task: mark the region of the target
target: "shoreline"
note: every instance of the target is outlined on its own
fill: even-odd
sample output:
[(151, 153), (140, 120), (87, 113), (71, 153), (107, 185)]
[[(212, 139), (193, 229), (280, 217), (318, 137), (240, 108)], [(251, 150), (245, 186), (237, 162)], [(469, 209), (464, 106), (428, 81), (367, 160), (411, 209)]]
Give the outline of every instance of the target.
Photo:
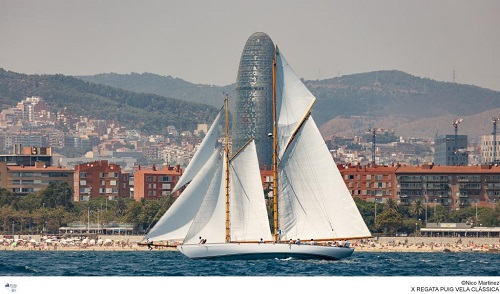
[[(467, 238), (453, 237), (381, 237), (365, 240), (355, 240), (351, 242), (351, 247), (357, 252), (410, 252), (414, 253), (423, 252), (469, 252), (500, 253), (500, 239), (496, 238), (477, 238), (471, 237)], [(148, 251), (148, 246), (141, 246), (137, 244), (142, 238), (142, 236), (104, 236), (107, 237), (114, 237), (117, 239), (106, 239), (92, 240), (76, 244), (52, 240), (48, 242), (41, 238), (34, 237), (27, 241), (21, 241), (17, 244), (10, 243), (9, 239), (4, 239), (0, 244), (0, 251), (111, 251), (115, 252), (124, 251)], [(156, 246), (152, 251), (178, 251), (175, 247)], [(299, 246), (309, 246), (305, 244)]]

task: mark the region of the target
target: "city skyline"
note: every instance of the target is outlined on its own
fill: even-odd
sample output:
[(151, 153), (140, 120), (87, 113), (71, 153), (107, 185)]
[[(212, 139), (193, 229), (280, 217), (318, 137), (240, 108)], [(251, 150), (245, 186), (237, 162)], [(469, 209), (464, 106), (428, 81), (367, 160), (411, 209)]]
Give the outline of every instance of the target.
[(500, 21), (495, 13), (500, 10), (500, 3), (496, 1), (383, 1), (379, 2), (359, 1), (270, 2), (260, 1), (241, 3), (220, 0), (208, 2), (197, 1), (193, 2), (156, 1), (132, 2), (105, 1), (65, 2), (50, 0), (46, 1), (7, 1), (0, 3), (0, 37), (2, 41), (0, 67), (12, 71), (29, 74), (44, 74), (89, 75), (112, 72), (120, 73), (149, 72), (165, 76), (170, 75), (195, 83), (219, 85), (228, 85), (236, 82), (240, 54), (248, 36), (256, 32), (265, 32), (285, 53), (299, 76), (311, 80), (381, 70), (400, 70), (410, 74), (437, 80), (474, 85), (500, 91), (499, 67)]

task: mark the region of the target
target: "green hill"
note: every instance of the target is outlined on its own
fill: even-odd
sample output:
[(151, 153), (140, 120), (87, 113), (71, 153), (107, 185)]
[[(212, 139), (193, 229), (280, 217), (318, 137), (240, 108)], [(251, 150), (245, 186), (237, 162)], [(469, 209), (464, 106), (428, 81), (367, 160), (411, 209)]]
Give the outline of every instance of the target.
[(338, 116), (348, 116), (403, 117), (411, 119), (429, 118), (440, 116), (465, 116), (477, 114), (491, 109), (500, 107), (500, 92), (493, 91), (475, 86), (444, 82), (440, 82), (426, 78), (417, 77), (398, 71), (379, 71), (367, 73), (357, 74), (319, 81), (307, 81), (306, 85), (317, 98), (317, 102), (313, 110), (319, 123), (322, 124)]
[(90, 76), (75, 76), (85, 81), (102, 84), (123, 89), (137, 92), (157, 94), (166, 97), (172, 97), (186, 101), (207, 104), (218, 108), (222, 106), (225, 97), (223, 93), (228, 93), (230, 101), (234, 99), (234, 85), (225, 86), (223, 87), (211, 85), (196, 84), (190, 83), (181, 79), (168, 76), (164, 76), (148, 73), (136, 73), (124, 74), (109, 73)]
[(220, 107), (214, 107), (199, 103), (195, 103), (153, 94), (139, 93), (84, 81), (71, 76), (57, 75), (29, 75), (16, 73), (0, 69), (0, 105), (2, 109), (15, 106), (18, 101), (30, 96), (41, 96), (50, 106), (54, 112), (65, 108), (74, 114), (99, 119), (114, 120), (126, 127), (138, 129), (146, 133), (163, 133), (167, 125), (173, 125), (181, 129), (194, 129), (197, 123), (206, 123), (212, 121)]

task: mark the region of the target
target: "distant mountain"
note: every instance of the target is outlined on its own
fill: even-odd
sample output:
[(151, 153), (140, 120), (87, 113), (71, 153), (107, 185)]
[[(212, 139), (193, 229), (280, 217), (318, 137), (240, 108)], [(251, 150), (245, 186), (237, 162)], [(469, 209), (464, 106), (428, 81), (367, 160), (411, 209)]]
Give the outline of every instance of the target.
[(468, 134), (471, 140), (476, 140), (480, 135), (491, 134), (491, 117), (500, 115), (500, 92), (482, 88), (476, 86), (437, 81), (426, 78), (417, 77), (398, 71), (379, 71), (346, 76), (320, 81), (308, 81), (307, 85), (317, 98), (317, 102), (313, 109), (314, 114), (321, 127), (322, 134), (326, 137), (337, 135), (361, 135), (369, 127), (394, 129), (399, 136), (427, 137), (433, 137), (437, 134), (453, 134), (452, 122), (459, 117), (465, 118), (459, 126), (459, 134)]
[(0, 104), (1, 108), (13, 107), (20, 101), (26, 97), (35, 96), (40, 96), (50, 105), (53, 111), (61, 110), (65, 108), (74, 114), (99, 119), (113, 120), (128, 128), (135, 128), (149, 134), (164, 132), (167, 126), (173, 125), (183, 130), (195, 128), (197, 123), (208, 123), (212, 121), (219, 109), (205, 104), (195, 103), (153, 94), (134, 92), (84, 81), (71, 76), (57, 75), (26, 75), (0, 69)]
[[(338, 77), (324, 80), (304, 81), (307, 86), (317, 98), (313, 111), (314, 117), (325, 137), (337, 135), (360, 135), (369, 127), (386, 128), (395, 129), (397, 136), (433, 137), (437, 134), (449, 134), (454, 132), (450, 124), (458, 117), (464, 118), (464, 122), (459, 126), (460, 133), (475, 136), (491, 133), (489, 129), (491, 115), (500, 116), (500, 92), (474, 86), (439, 81), (418, 77), (399, 71), (377, 71)], [(202, 102), (217, 107), (221, 106), (221, 96), (223, 92), (230, 93), (230, 103), (234, 96), (235, 85), (220, 86), (192, 84), (177, 78), (165, 77), (147, 73), (139, 74), (134, 73), (126, 75), (112, 74), (101, 74), (93, 76), (79, 76), (84, 80), (138, 92), (150, 93), (192, 101)]]
[(169, 76), (162, 76), (150, 73), (135, 73), (125, 74), (108, 73), (104, 74), (99, 74), (91, 76), (75, 76), (85, 81), (102, 84), (114, 87), (137, 92), (157, 94), (166, 97), (172, 97), (186, 101), (207, 104), (218, 108), (222, 107), (225, 95), (223, 94), (228, 92), (230, 101), (234, 99), (234, 94), (235, 88), (234, 84), (225, 87), (211, 85), (195, 84), (176, 78)]
[[(472, 141), (482, 135), (491, 133), (491, 116), (500, 117), (500, 92), (474, 86), (438, 81), (414, 76), (398, 71), (376, 71), (333, 78), (324, 80), (304, 81), (306, 85), (317, 98), (312, 112), (325, 138), (340, 135), (363, 135), (368, 127), (395, 129), (397, 136), (410, 137), (433, 137), (437, 134), (453, 134), (452, 122), (458, 117), (465, 118), (459, 126), (459, 134), (468, 134)], [(180, 127), (193, 126), (197, 123), (210, 121), (217, 109), (222, 106), (224, 93), (228, 93), (231, 107), (234, 107), (235, 85), (220, 86), (193, 84), (178, 78), (166, 77), (148, 73), (117, 74), (113, 73), (88, 76), (71, 77), (60, 75), (26, 75), (9, 72), (0, 69), (0, 106), (12, 106), (26, 96), (37, 95), (41, 96), (57, 108), (68, 107), (82, 114), (89, 113), (94, 117), (114, 118), (143, 130), (154, 131), (160, 130), (170, 123)]]

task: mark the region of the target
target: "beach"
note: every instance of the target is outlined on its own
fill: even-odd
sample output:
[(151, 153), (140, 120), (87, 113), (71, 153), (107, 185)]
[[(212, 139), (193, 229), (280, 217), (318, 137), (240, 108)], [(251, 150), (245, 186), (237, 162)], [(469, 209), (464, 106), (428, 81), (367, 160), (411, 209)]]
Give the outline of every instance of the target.
[[(350, 246), (355, 249), (355, 252), (489, 252), (500, 253), (500, 242), (499, 238), (452, 237), (380, 237), (378, 238), (351, 241)], [(149, 250), (147, 246), (137, 244), (143, 240), (143, 236), (131, 235), (114, 236), (103, 236), (96, 239), (61, 239), (38, 236), (19, 236), (19, 238), (4, 238), (0, 239), (0, 250), (23, 251), (21, 250), (38, 251), (145, 251)], [(153, 250), (175, 251), (176, 247), (154, 246)]]

